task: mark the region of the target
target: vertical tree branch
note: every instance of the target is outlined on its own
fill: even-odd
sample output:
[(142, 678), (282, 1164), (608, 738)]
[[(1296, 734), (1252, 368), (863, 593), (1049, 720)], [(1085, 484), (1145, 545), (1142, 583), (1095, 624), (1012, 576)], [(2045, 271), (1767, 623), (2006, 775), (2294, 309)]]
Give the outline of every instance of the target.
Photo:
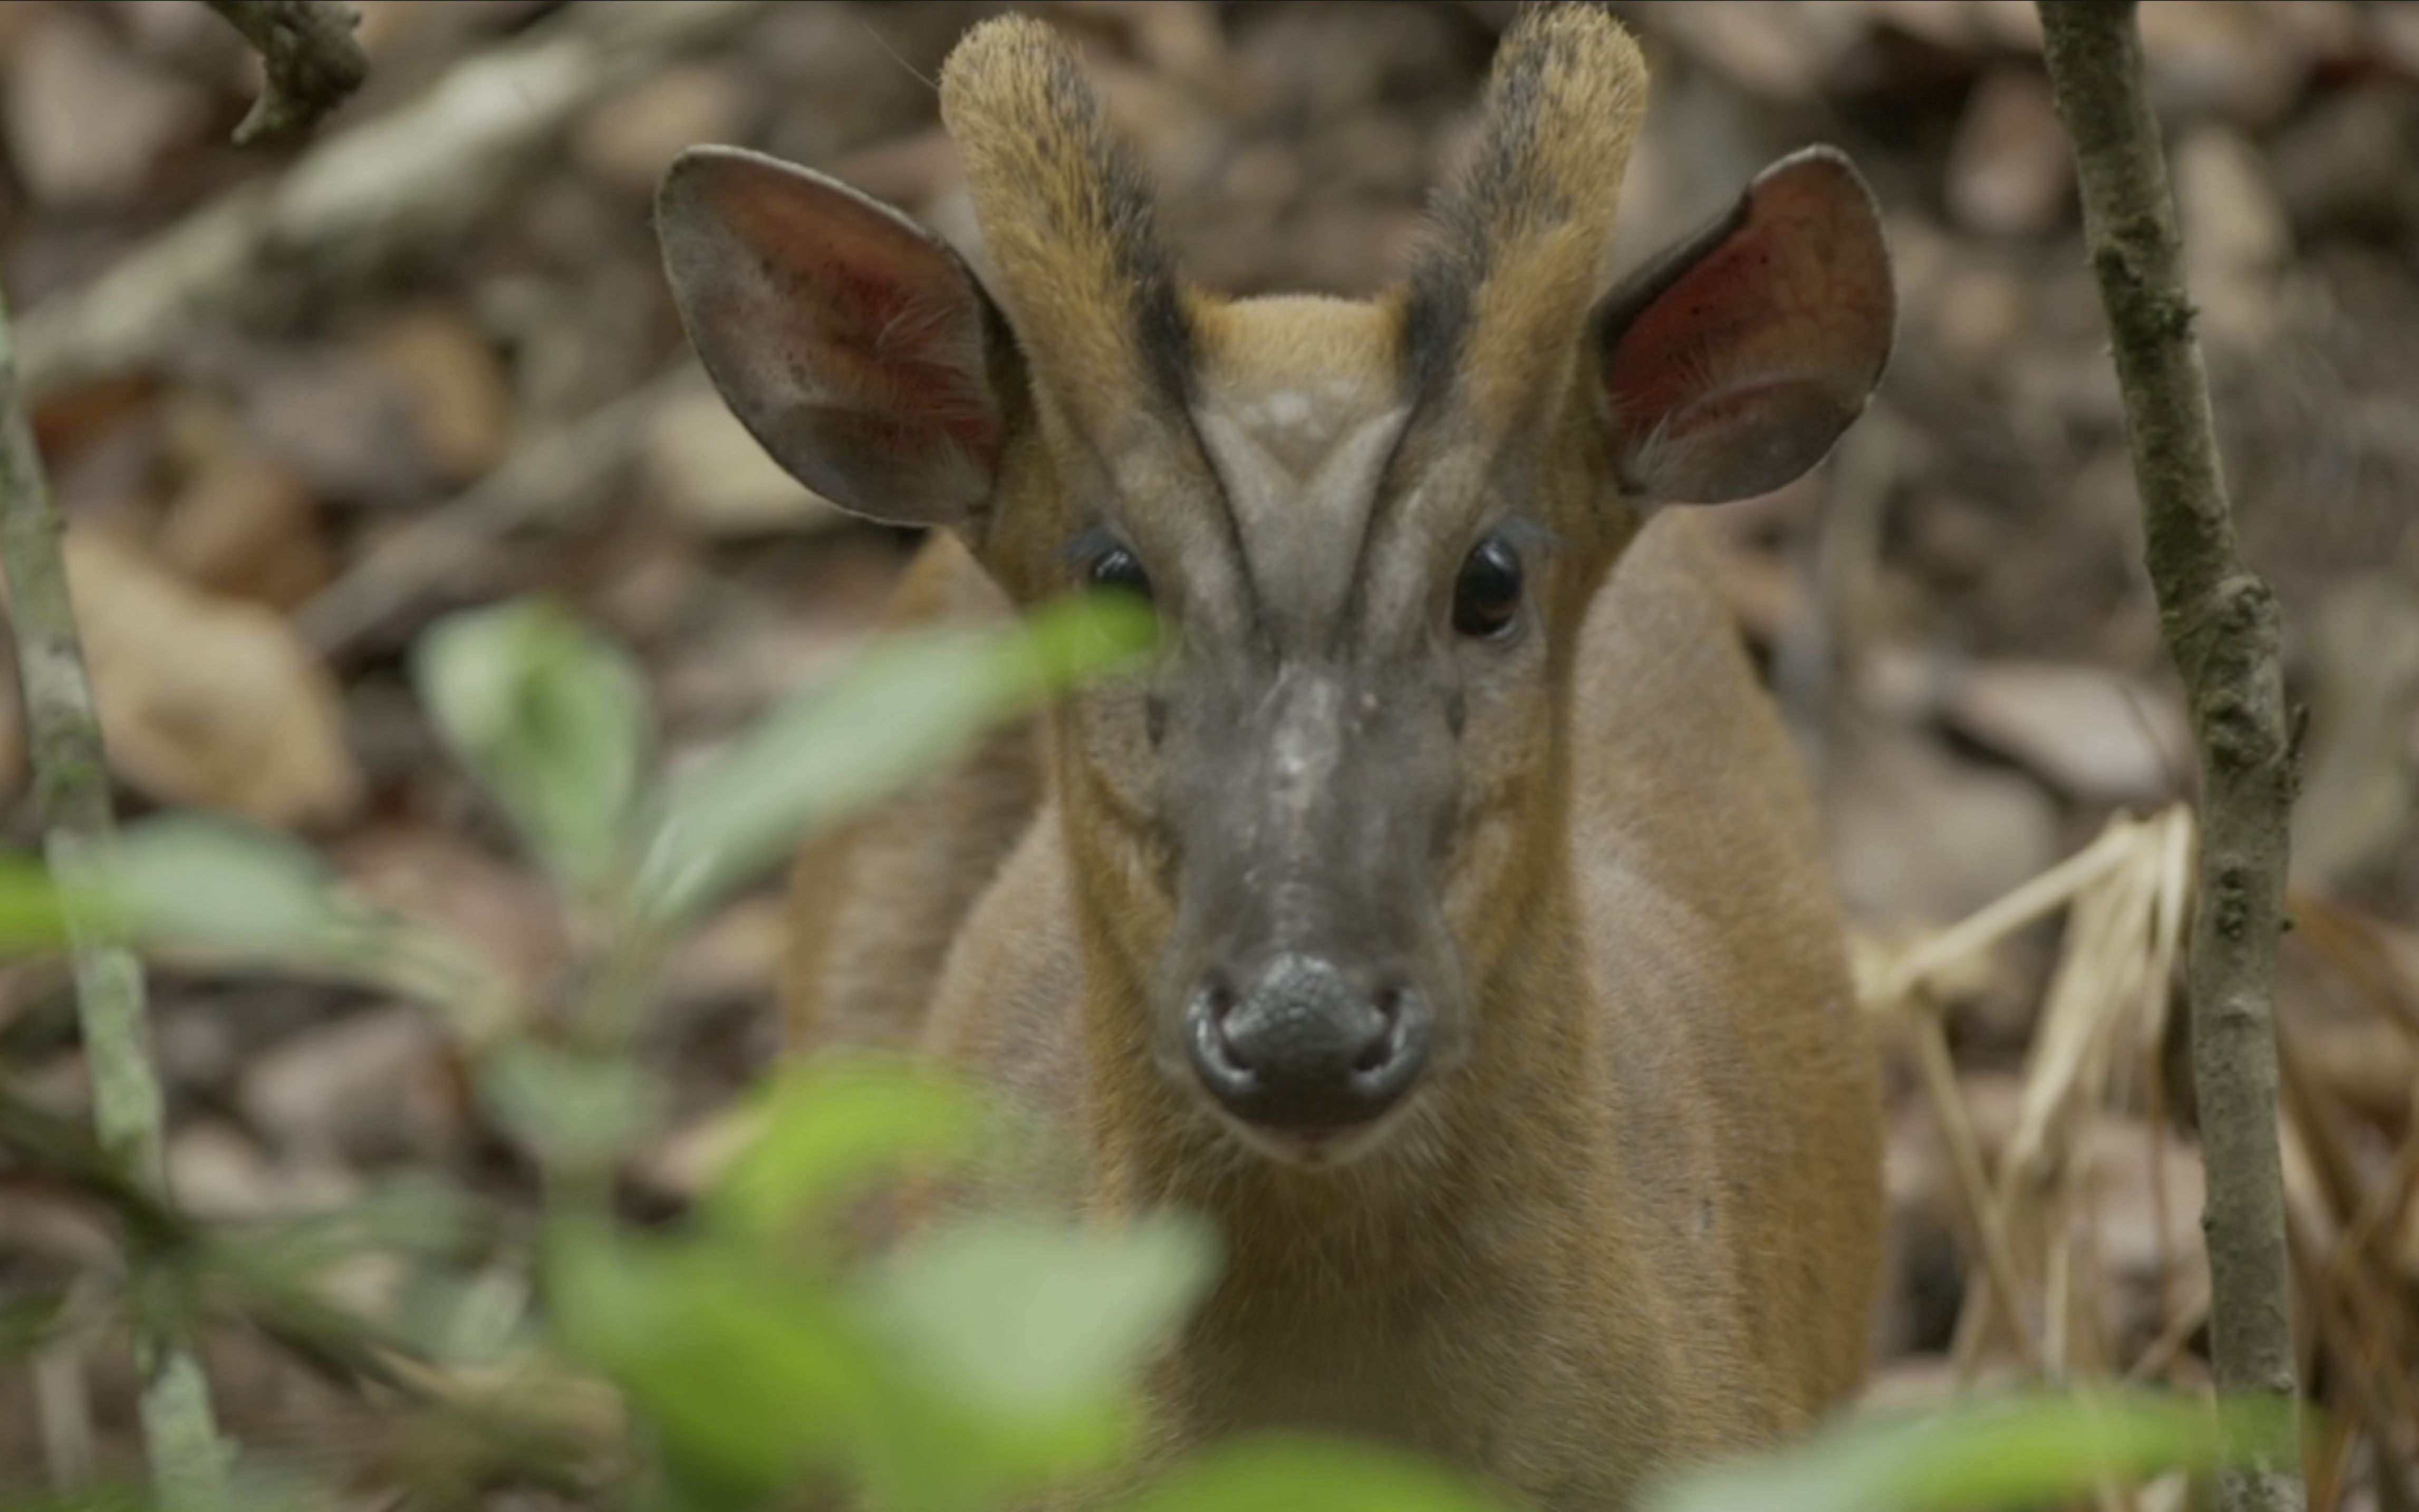
[(348, 98), (367, 78), (368, 60), (352, 34), (360, 19), (349, 7), (331, 0), (207, 0), (254, 48), (262, 58), (264, 80), (260, 95), (232, 135), (239, 147), (300, 133)]
[[(2146, 533), (2146, 557), (2167, 643), (2187, 689), (2203, 772), (2204, 811), (2196, 907), (2186, 976), (2208, 1200), (2203, 1223), (2211, 1268), (2213, 1371), (2222, 1392), (2292, 1399), (2296, 1390), (2277, 1122), (2278, 1074), (2273, 1005), (2277, 937), (2281, 932), (2293, 776), (2278, 654), (2279, 610), (2267, 585), (2242, 566), (2216, 451), (2207, 380), (2181, 272), (2180, 244), (2156, 119), (2148, 99), (2134, 0), (2041, 0), (2048, 74), (2079, 165), (2088, 255), (2105, 304)], [(2225, 1512), (2285, 1512), (2305, 1504), (2298, 1465), (2268, 1462), (2227, 1473), (2219, 1484)]]
[[(101, 1146), (142, 1189), (165, 1197), (162, 1096), (147, 1055), (144, 978), (140, 964), (109, 918), (92, 907), (116, 838), (100, 730), (67, 582), (58, 519), (18, 389), (13, 342), (6, 303), (0, 301), (0, 550), (9, 589), (14, 639), (48, 861), (66, 896), (81, 1026)], [(227, 1504), (225, 1450), (217, 1431), (206, 1379), (193, 1351), (146, 1301), (160, 1278), (156, 1248), (130, 1230), (128, 1244), (144, 1434), (157, 1490), (167, 1512), (211, 1512)]]

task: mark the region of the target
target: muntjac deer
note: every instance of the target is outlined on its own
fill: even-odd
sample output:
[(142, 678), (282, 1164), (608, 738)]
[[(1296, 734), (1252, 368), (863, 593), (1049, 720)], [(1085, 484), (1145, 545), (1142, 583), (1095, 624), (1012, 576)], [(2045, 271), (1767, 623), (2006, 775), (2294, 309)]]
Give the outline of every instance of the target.
[(1502, 39), (1478, 143), (1404, 285), (1373, 300), (1217, 297), (1183, 280), (1156, 236), (1152, 200), (1063, 42), (1029, 17), (978, 26), (948, 59), (940, 92), (997, 275), (994, 292), (910, 220), (828, 178), (734, 148), (692, 149), (668, 174), (658, 213), (671, 282), (695, 345), (732, 409), (778, 462), (817, 491), (871, 518), (941, 528), (901, 591), (901, 618), (990, 616), (1091, 583), (1148, 594), (1166, 649), (1148, 673), (1086, 692), (800, 859), (792, 1011), (806, 1041), (921, 1041), (1071, 1127), (1093, 1212), (1184, 1205), (1224, 1226), (1224, 1277), (1151, 1381), (1168, 1450), (1269, 1425), (1374, 1437), (1438, 1456), (1537, 1507), (1612, 1508), (1656, 1471), (1796, 1432), (1860, 1381), (1881, 1232), (1876, 1077), (1854, 1010), (1808, 793), (1675, 505), (1763, 494), (1811, 467), (1861, 409), (1887, 360), (1894, 319), (1887, 257), (1868, 190), (1843, 158), (1818, 148), (1774, 163), (1725, 216), (1616, 287), (1606, 276), (1616, 193), (1645, 103), (1638, 49), (1602, 11), (1576, 6), (1529, 13)]

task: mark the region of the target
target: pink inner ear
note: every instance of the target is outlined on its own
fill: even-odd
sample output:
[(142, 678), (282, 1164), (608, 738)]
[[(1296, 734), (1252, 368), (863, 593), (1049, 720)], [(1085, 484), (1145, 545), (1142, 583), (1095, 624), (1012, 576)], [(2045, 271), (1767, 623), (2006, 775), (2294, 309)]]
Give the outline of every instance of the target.
[(1895, 313), (1887, 262), (1869, 197), (1842, 159), (1818, 152), (1783, 161), (1750, 186), (1741, 224), (1704, 252), (1614, 337), (1603, 371), (1628, 483), (1657, 500), (1712, 502), (1776, 488), (1814, 463), (1858, 411), (1887, 361)]
[[(988, 465), (995, 461), (1003, 432), (985, 370), (979, 307), (965, 293), (966, 276), (948, 252), (886, 208), (832, 185), (820, 196), (801, 194), (793, 182), (751, 181), (742, 180), (717, 198), (728, 229), (760, 253), (757, 270), (774, 305), (793, 326), (782, 333), (800, 378), (840, 408), (936, 424)], [(768, 312), (734, 290), (732, 316), (761, 320)]]
[(732, 411), (787, 471), (847, 509), (891, 522), (932, 525), (960, 522), (989, 499), (1006, 436), (993, 368), (994, 314), (970, 274), (947, 248), (906, 218), (834, 180), (737, 148), (702, 147), (677, 159), (658, 196), (657, 224), (670, 283), (692, 342)]

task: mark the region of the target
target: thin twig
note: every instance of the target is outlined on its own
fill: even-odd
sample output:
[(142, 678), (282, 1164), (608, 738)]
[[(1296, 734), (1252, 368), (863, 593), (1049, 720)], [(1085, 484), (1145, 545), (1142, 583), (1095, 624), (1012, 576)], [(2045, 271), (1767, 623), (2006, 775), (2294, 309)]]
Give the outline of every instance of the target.
[(454, 67), (419, 98), (349, 130), (321, 137), (284, 173), (240, 182), (165, 229), (90, 281), (43, 301), (23, 322), (20, 380), (30, 402), (72, 387), (173, 364), (197, 331), (246, 327), (288, 316), (297, 298), (317, 298), (461, 237), (552, 161), (545, 149), (593, 102), (654, 73), (669, 60), (720, 42), (763, 11), (766, 0), (619, 0), (616, 4), (570, 7), (508, 44), (484, 51)]
[(2123, 1379), (2129, 1381), (2148, 1381), (2163, 1379), (2208, 1319), (2208, 1299), (2205, 1288), (2196, 1288), (2174, 1307), (2164, 1332), (2126, 1368)]
[(2076, 894), (2125, 861), (2134, 842), (2126, 826), (2112, 825), (2088, 846), (1936, 934), (1928, 936), (1887, 964), (1869, 995), (1869, 1003), (1887, 1008), (1921, 987), (1941, 968), (1980, 953), (2053, 912), (2071, 903)]
[[(2377, 1458), (2380, 1482), (2398, 1473), (2393, 1467), (2409, 1463), (2410, 1441), (2419, 1418), (2419, 1404), (2399, 1363), (2354, 1320), (2365, 1308), (2347, 1314), (2344, 1298), (2332, 1285), (2322, 1240), (2309, 1232), (2307, 1222), (2288, 1216), (2288, 1243), (2292, 1267), (2302, 1275), (2319, 1334), (2335, 1368), (2332, 1371), (2350, 1413), (2370, 1438)], [(2350, 1289), (2355, 1302), (2362, 1300), (2358, 1287)]]
[(2026, 1370), (2038, 1376), (2043, 1362), (2024, 1308), (2024, 1292), (1997, 1206), (1992, 1201), (1990, 1179), (1957, 1082), (1940, 1014), (1931, 1004), (1917, 1004), (1913, 1011), (1920, 1073), (1951, 1157), (1951, 1165), (1974, 1251), (1981, 1261), (1988, 1293), (1998, 1308), (2002, 1322)]
[(304, 132), (361, 87), (368, 73), (368, 59), (352, 34), (360, 20), (351, 7), (330, 0), (207, 0), (208, 4), (247, 40), (262, 58), (264, 82), (260, 96), (232, 135), (238, 147), (280, 139)]
[[(2134, 0), (2042, 0), (2045, 57), (2057, 104), (2075, 147), (2088, 255), (2106, 309), (2145, 527), (2146, 562), (2161, 610), (2164, 634), (2189, 694), (2206, 798), (2196, 907), (2186, 975), (2201, 1135), (2208, 1174), (2207, 1236), (2212, 1278), (2212, 1365), (2221, 1392), (2293, 1400), (2297, 1394), (2289, 1307), (2290, 1274), (2277, 1130), (2278, 1076), (2273, 1011), (2277, 944), (2282, 926), (2293, 775), (2278, 655), (2280, 615), (2271, 590), (2241, 563), (2214, 442), (2208, 386), (2181, 271), (2180, 243), (2157, 123), (2148, 97)], [(2299, 1467), (2289, 1457), (2272, 1457), (2220, 1475), (2223, 1512), (2284, 1512), (2307, 1505)]]
[[(14, 349), (5, 303), (0, 303), (0, 555), (5, 557), (19, 674), (48, 861), (66, 902), (79, 1012), (101, 1148), (134, 1185), (165, 1200), (162, 1096), (146, 1051), (143, 970), (106, 911), (92, 906), (109, 867), (116, 835), (100, 733), (69, 594), (55, 512), (27, 415), (18, 397)], [(167, 1512), (222, 1508), (227, 1504), (226, 1448), (218, 1434), (206, 1378), (193, 1350), (161, 1320), (139, 1319), (135, 1335), (142, 1422), (156, 1489)], [(162, 1252), (129, 1240), (130, 1280), (138, 1288), (165, 1267)]]
[(2359, 915), (2306, 889), (2293, 888), (2288, 899), (2299, 933), (2380, 1016), (2396, 1026), (2413, 1041), (2419, 1042), (2419, 996), (2394, 968), (2373, 927)]

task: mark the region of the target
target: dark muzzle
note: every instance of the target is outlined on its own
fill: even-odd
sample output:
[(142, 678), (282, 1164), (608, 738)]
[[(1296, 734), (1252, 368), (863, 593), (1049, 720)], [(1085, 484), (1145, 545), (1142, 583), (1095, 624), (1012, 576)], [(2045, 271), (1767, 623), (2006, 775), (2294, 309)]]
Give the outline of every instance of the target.
[(1368, 1123), (1393, 1106), (1414, 1083), (1427, 1057), (1432, 1019), (1427, 1004), (1403, 972), (1347, 968), (1322, 956), (1288, 951), (1267, 958), (1243, 970), (1211, 967), (1186, 1006), (1185, 1041), (1192, 1063), (1205, 1087), (1231, 1114), (1255, 1125), (1295, 1132), (1343, 1129)]

